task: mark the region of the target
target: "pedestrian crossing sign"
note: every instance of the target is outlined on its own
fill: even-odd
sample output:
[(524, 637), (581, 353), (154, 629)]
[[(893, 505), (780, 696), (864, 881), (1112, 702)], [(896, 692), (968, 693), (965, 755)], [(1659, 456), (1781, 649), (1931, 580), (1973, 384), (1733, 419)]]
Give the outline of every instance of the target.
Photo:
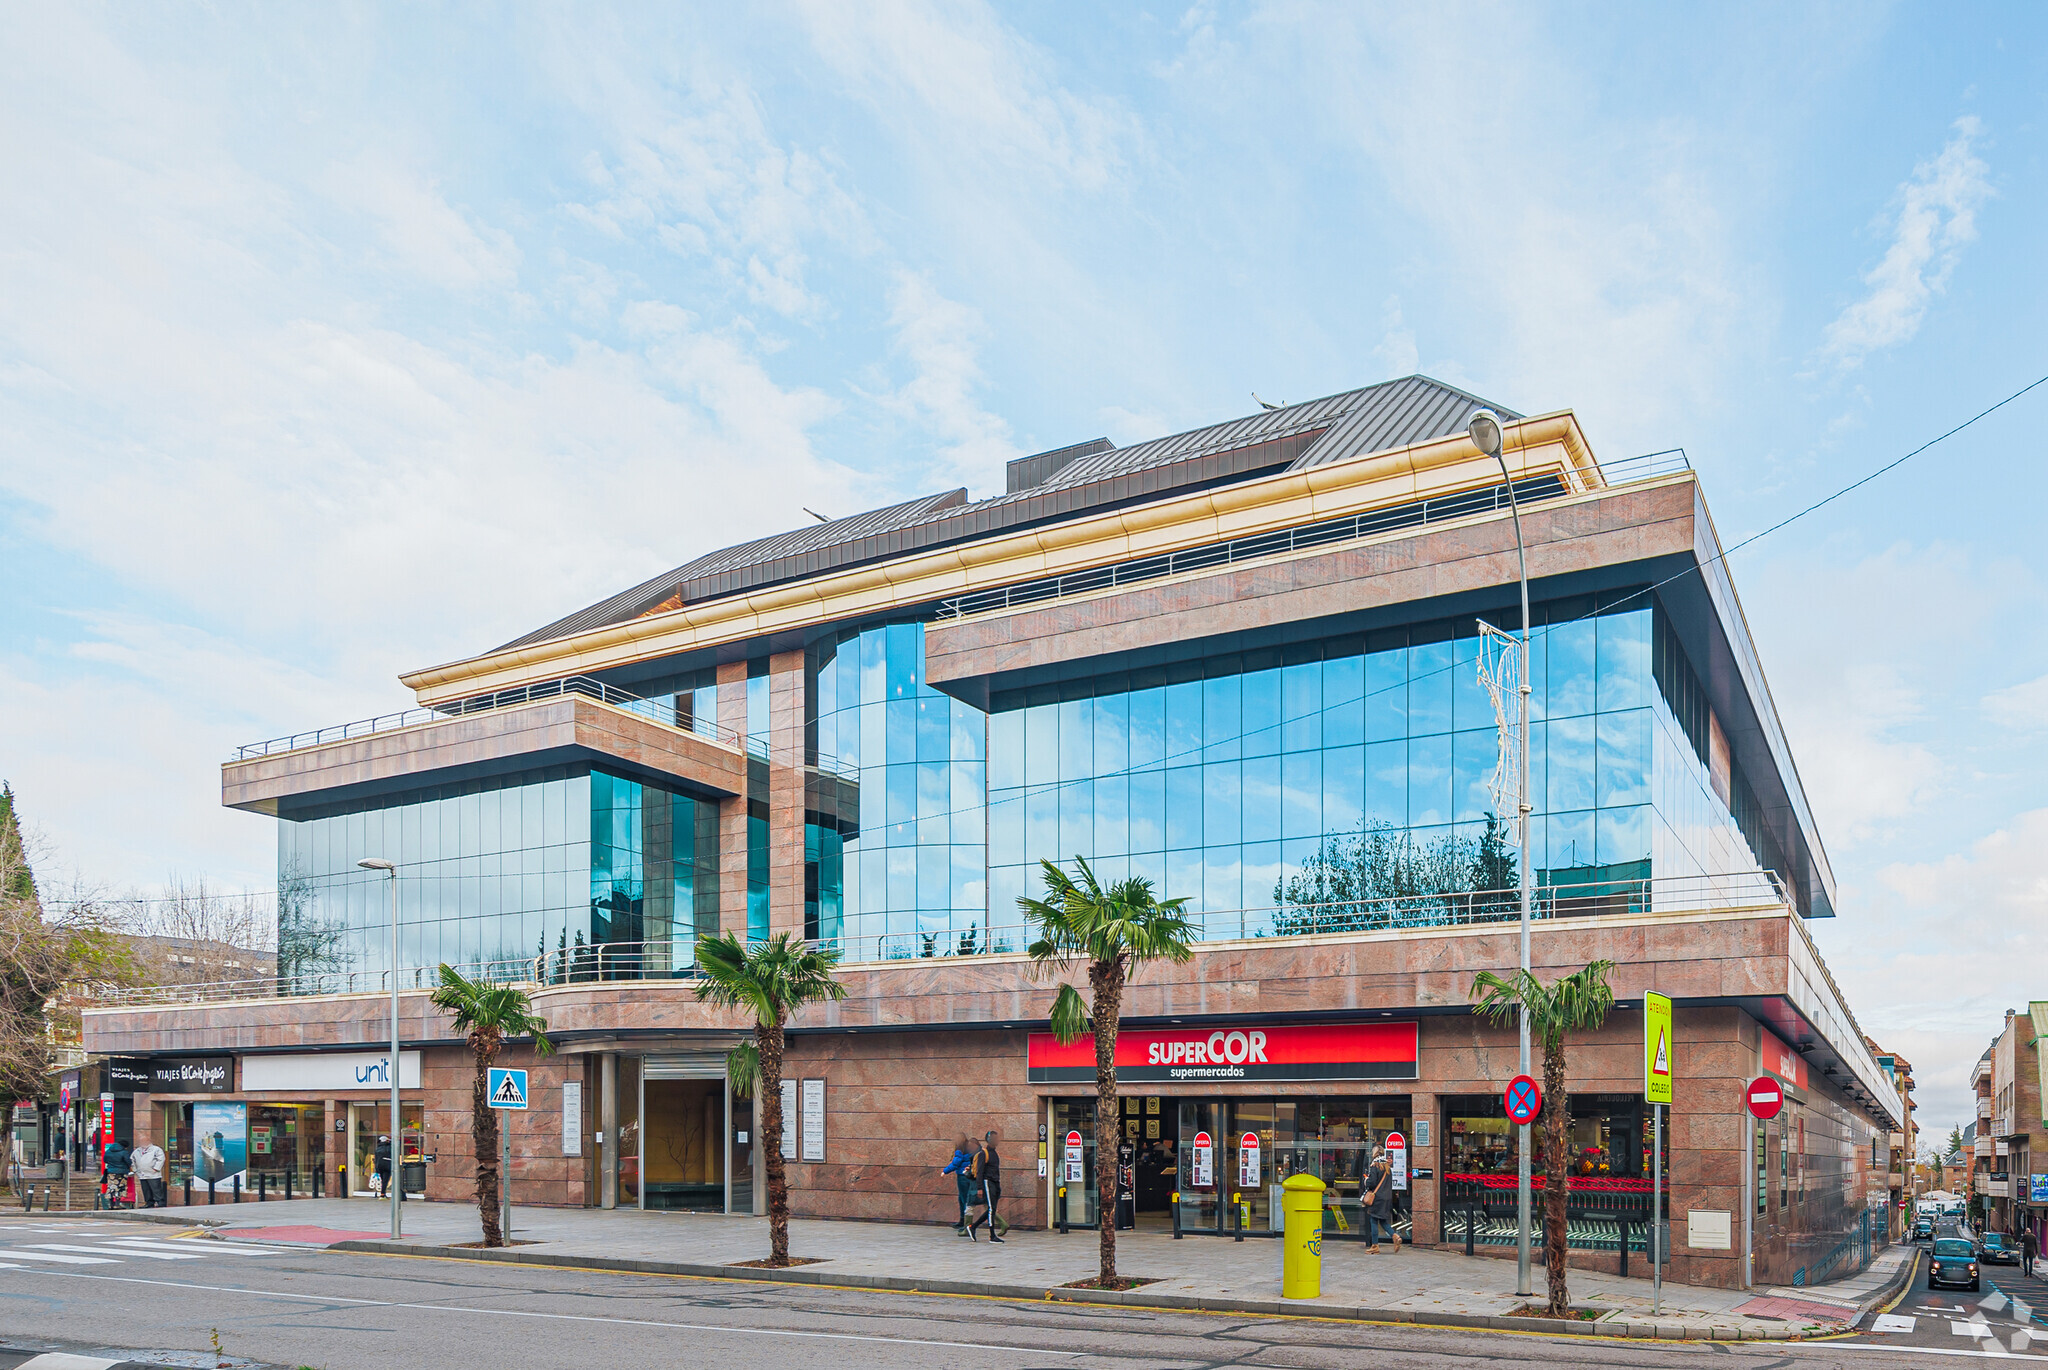
[(1649, 992), (1644, 999), (1645, 1046), (1645, 1073), (1644, 1096), (1646, 1102), (1669, 1105), (1672, 1101), (1671, 1044), (1671, 1006), (1668, 997)]
[(492, 1109), (524, 1109), (528, 1108), (528, 1071), (521, 1069), (489, 1068), (487, 1078), (487, 1102)]

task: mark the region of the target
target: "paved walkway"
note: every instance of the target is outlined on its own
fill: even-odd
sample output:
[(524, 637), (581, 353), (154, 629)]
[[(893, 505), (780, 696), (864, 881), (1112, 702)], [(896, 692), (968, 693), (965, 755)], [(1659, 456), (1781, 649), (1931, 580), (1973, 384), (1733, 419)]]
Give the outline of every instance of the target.
[[(867, 1283), (881, 1278), (925, 1288), (974, 1286), (974, 1291), (1034, 1297), (1096, 1273), (1096, 1234), (1014, 1231), (1004, 1245), (968, 1241), (941, 1227), (799, 1219), (791, 1222), (791, 1254), (821, 1261), (801, 1268), (806, 1281)], [(1774, 1339), (1839, 1331), (1866, 1310), (1911, 1252), (1902, 1247), (1885, 1252), (1869, 1271), (1838, 1285), (1791, 1290), (1735, 1291), (1665, 1285), (1662, 1314), (1653, 1314), (1650, 1280), (1574, 1271), (1569, 1278), (1574, 1304), (1596, 1311), (1609, 1334)], [(1455, 1248), (1372, 1252), (1355, 1242), (1325, 1243), (1322, 1299), (1288, 1306), (1290, 1311), (1462, 1323), (1503, 1318), (1531, 1301), (1515, 1297), (1513, 1260), (1466, 1256)], [(759, 1217), (521, 1207), (513, 1219), (515, 1255), (557, 1262), (630, 1262), (697, 1273), (767, 1256), (767, 1223)], [(1118, 1235), (1119, 1273), (1156, 1280), (1131, 1297), (1219, 1305), (1269, 1302), (1278, 1299), (1281, 1243), (1274, 1239), (1233, 1240), (1130, 1231)], [(149, 1217), (190, 1222), (273, 1241), (389, 1241), (389, 1206), (369, 1199), (324, 1199), (160, 1210)], [(404, 1249), (445, 1248), (481, 1239), (473, 1206), (409, 1201), (404, 1206)]]

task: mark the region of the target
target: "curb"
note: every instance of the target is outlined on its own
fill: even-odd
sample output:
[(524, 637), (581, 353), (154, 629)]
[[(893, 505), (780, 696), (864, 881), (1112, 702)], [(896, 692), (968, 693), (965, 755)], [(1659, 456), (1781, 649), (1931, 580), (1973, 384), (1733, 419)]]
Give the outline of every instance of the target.
[(1018, 1301), (1106, 1305), (1134, 1309), (1226, 1313), (1537, 1333), (1555, 1336), (1690, 1341), (1782, 1340), (1784, 1334), (1769, 1329), (1689, 1328), (1674, 1324), (1588, 1322), (1562, 1327), (1553, 1319), (1303, 1303), (1291, 1300), (1218, 1298), (1145, 1292), (1075, 1289), (831, 1272), (815, 1266), (778, 1269), (535, 1252), (520, 1248), (492, 1249), (396, 1244), (386, 1240), (345, 1240), (324, 1248), (335, 1251), (614, 1272), (871, 1290), (880, 1292), (966, 1295)]
[(1858, 1303), (1853, 1316), (1846, 1321), (1845, 1328), (1854, 1329), (1873, 1312), (1888, 1305), (1902, 1290), (1910, 1288), (1917, 1274), (1920, 1251), (1913, 1247), (1897, 1273), (1879, 1289)]

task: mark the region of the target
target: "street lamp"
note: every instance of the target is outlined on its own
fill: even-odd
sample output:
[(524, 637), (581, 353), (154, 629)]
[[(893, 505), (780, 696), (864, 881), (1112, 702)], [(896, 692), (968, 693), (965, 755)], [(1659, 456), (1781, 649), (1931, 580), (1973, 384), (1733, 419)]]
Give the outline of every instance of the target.
[(402, 1236), (401, 1200), (402, 1186), (402, 1133), (400, 1107), (399, 957), (397, 874), (395, 863), (381, 858), (363, 858), (358, 861), (358, 867), (384, 872), (388, 878), (391, 938), (390, 982), (391, 1024), (391, 1047), (389, 1069), (391, 1091), (390, 1172), (391, 1234), (394, 1242)]
[[(1518, 843), (1521, 854), (1519, 877), (1520, 971), (1526, 979), (1531, 971), (1530, 917), (1532, 875), (1529, 830), (1531, 808), (1529, 789), (1530, 624), (1531, 620), (1528, 567), (1517, 496), (1504, 455), (1502, 421), (1491, 410), (1475, 410), (1468, 422), (1468, 436), (1482, 453), (1497, 459), (1506, 485), (1517, 546), (1521, 605), (1521, 654), (1519, 676), (1519, 728)], [(1531, 1219), (1532, 1197), (1530, 1125), (1518, 1125), (1518, 1297), (1533, 1297), (1531, 1274)], [(1531, 1046), (1528, 1010), (1524, 1005), (1519, 1016), (1519, 1074), (1529, 1075), (1531, 1067)]]

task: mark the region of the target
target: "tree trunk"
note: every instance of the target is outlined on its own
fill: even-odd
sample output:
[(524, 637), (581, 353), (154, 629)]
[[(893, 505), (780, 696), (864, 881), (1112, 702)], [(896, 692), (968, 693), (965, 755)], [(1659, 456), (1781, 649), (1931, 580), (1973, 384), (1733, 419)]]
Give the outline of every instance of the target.
[(1569, 1164), (1569, 1100), (1566, 1088), (1566, 1051), (1561, 1043), (1554, 1048), (1546, 1045), (1544, 1052), (1544, 1090), (1545, 1166), (1546, 1176), (1543, 1223), (1547, 1274), (1548, 1309), (1556, 1317), (1568, 1316), (1569, 1300), (1567, 1285)]
[(760, 1061), (760, 1083), (763, 1121), (761, 1132), (771, 1236), (770, 1266), (781, 1267), (789, 1263), (788, 1223), (789, 1219), (785, 1161), (782, 1152), (783, 1121), (781, 1088), (785, 1040), (780, 1020), (757, 1022), (756, 1030)]
[(1118, 1279), (1116, 1264), (1116, 1206), (1118, 1171), (1118, 1152), (1122, 1129), (1115, 1063), (1116, 1042), (1119, 1030), (1123, 967), (1118, 962), (1099, 962), (1090, 965), (1093, 1030), (1096, 1060), (1097, 1110), (1095, 1133), (1098, 1190), (1099, 1282), (1108, 1287)]
[[(488, 1071), (499, 1050), (500, 1042), (474, 1035), (470, 1040), (475, 1061), (472, 1107), (472, 1131), (476, 1157), (475, 1195), (480, 1215), (484, 1246), (488, 1248), (503, 1247), (504, 1238), (500, 1221), (499, 1124), (497, 1112), (488, 1105)], [(400, 1182), (400, 1132), (393, 1128), (392, 1182)]]

